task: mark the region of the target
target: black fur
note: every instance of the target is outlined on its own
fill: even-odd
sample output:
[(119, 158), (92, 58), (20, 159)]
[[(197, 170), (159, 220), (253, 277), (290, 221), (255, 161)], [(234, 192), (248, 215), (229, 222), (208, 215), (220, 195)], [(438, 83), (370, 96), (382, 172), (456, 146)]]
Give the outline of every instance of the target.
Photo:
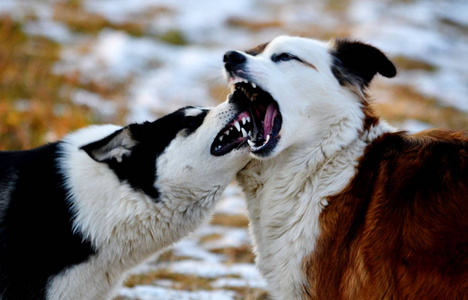
[[(46, 286), (50, 279), (74, 265), (82, 263), (98, 252), (78, 231), (74, 233), (72, 228), (74, 216), (71, 206), (72, 197), (68, 198), (70, 192), (66, 185), (66, 176), (63, 172), (62, 161), (67, 158), (61, 148), (64, 142), (58, 142), (28, 151), (0, 152), (0, 299), (44, 299), (46, 295)], [(209, 110), (204, 110), (197, 116), (185, 116), (185, 107), (152, 123), (132, 124), (116, 132), (101, 140), (82, 147), (91, 157), (100, 162), (105, 163), (112, 169), (121, 181), (129, 183), (136, 190), (145, 192), (157, 201), (159, 193), (153, 186), (156, 176), (156, 159), (178, 134), (190, 135), (201, 125)], [(98, 152), (103, 158), (103, 151), (110, 151), (119, 144), (111, 142), (125, 132), (131, 132), (129, 137), (134, 142), (127, 156), (123, 156), (120, 162), (110, 155), (108, 159), (100, 161), (94, 156)]]
[(95, 253), (89, 242), (84, 239), (79, 233), (72, 233), (72, 220), (73, 216), (67, 198), (67, 190), (64, 185), (64, 178), (57, 166), (61, 157), (59, 149), (60, 142), (32, 150), (17, 152), (0, 152), (0, 180), (5, 188), (1, 190), (2, 204), (2, 217), (0, 221), (0, 295), (5, 299), (42, 299), (45, 295), (45, 287), (48, 279), (69, 267), (82, 262)]
[(378, 49), (370, 45), (357, 41), (352, 41), (345, 39), (337, 39), (335, 48), (332, 52), (334, 59), (332, 67), (333, 73), (341, 85), (351, 84), (352, 85), (356, 85), (362, 89), (366, 88), (369, 84), (374, 76), (378, 73), (389, 78), (396, 76), (396, 69), (392, 62)]
[[(183, 130), (183, 134), (187, 136), (194, 132), (202, 123), (208, 112), (207, 110), (196, 116), (185, 116), (185, 111), (189, 108), (194, 107), (187, 107), (178, 110), (153, 122), (146, 122), (142, 124), (132, 124), (126, 127), (130, 132), (130, 137), (136, 144), (131, 150), (129, 155), (123, 157), (121, 162), (112, 157), (101, 162), (108, 164), (122, 182), (126, 182), (132, 186), (135, 190), (142, 191), (157, 201), (160, 194), (154, 184), (156, 177), (156, 167), (155, 165), (156, 159), (166, 148), (179, 132)], [(107, 147), (115, 137), (125, 129), (125, 128), (101, 140), (82, 147), (91, 157), (95, 158), (93, 151)]]

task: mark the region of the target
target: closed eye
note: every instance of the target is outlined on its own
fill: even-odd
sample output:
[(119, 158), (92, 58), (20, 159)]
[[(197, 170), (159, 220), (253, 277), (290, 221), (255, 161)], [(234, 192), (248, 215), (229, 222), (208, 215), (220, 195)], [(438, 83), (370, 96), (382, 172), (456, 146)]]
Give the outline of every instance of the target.
[(290, 53), (281, 53), (279, 54), (273, 54), (271, 58), (272, 61), (275, 62), (285, 61), (296, 60), (300, 61), (300, 59), (296, 56)]

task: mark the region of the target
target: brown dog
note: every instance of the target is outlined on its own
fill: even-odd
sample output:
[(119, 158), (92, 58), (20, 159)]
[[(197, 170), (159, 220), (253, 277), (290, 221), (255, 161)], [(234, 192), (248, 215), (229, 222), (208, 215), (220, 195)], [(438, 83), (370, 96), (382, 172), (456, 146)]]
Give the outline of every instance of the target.
[(367, 44), (345, 40), (328, 43), (302, 38), (283, 36), (246, 52), (232, 51), (225, 54), (225, 72), (234, 89), (230, 101), (250, 104), (255, 126), (249, 142), (253, 154), (260, 159), (251, 161), (237, 176), (246, 194), (258, 267), (268, 282), (274, 299), (468, 299), (468, 135), (464, 132), (433, 130), (411, 135), (396, 131), (375, 115), (369, 106), (365, 91), (376, 73), (389, 77), (396, 76), (395, 67), (381, 51)]

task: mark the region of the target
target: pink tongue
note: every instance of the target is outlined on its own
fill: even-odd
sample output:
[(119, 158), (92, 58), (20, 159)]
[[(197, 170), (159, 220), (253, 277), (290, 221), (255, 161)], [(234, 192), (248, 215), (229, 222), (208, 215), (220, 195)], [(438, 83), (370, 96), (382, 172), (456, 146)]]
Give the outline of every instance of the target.
[(266, 139), (268, 134), (270, 134), (270, 132), (273, 126), (273, 122), (276, 115), (277, 115), (277, 111), (273, 103), (270, 103), (266, 111), (264, 122), (264, 137), (266, 141)]

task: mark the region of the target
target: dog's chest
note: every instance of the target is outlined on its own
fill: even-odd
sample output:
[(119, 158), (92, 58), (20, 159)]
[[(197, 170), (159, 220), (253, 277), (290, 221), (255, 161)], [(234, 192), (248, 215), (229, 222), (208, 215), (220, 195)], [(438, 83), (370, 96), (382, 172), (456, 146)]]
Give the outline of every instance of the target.
[(356, 155), (352, 159), (349, 155), (346, 159), (329, 160), (318, 168), (306, 168), (307, 162), (293, 164), (279, 159), (274, 162), (252, 163), (238, 175), (238, 180), (246, 193), (247, 203), (258, 267), (272, 288), (272, 295), (274, 299), (300, 299), (302, 289), (306, 283), (303, 270), (303, 265), (306, 258), (313, 254), (316, 241), (320, 234), (319, 218), (322, 211), (327, 205), (328, 197), (341, 192), (355, 175)]

